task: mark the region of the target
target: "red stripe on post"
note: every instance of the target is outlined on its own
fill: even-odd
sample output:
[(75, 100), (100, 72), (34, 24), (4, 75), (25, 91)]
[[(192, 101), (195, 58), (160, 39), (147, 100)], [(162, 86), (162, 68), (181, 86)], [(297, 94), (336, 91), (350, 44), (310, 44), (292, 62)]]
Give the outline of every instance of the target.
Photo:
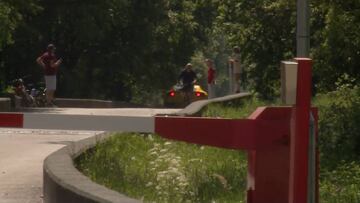
[(23, 114), (0, 114), (0, 127), (9, 127), (22, 128), (23, 126)]

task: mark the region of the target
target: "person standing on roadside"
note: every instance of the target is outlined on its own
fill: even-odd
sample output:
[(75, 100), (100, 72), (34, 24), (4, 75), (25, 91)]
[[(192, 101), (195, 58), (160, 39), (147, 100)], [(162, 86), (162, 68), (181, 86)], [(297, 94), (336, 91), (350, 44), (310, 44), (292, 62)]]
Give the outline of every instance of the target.
[(242, 70), (241, 63), (240, 48), (237, 46), (236, 45), (233, 49), (233, 55), (230, 57), (229, 62), (232, 65), (233, 69), (234, 76), (233, 76), (235, 80), (234, 89), (235, 93), (240, 93), (241, 79)]
[(210, 99), (215, 98), (215, 69), (213, 60), (209, 59), (206, 59), (205, 62), (208, 69), (208, 76), (207, 80), (208, 88), (208, 98)]
[(62, 59), (58, 59), (55, 54), (56, 48), (53, 44), (49, 44), (45, 53), (44, 53), (36, 59), (36, 62), (43, 68), (45, 77), (46, 91), (46, 95), (47, 105), (50, 106), (55, 106), (54, 103), (54, 96), (56, 89), (56, 84), (57, 82), (56, 77), (58, 70), (59, 67), (62, 62)]

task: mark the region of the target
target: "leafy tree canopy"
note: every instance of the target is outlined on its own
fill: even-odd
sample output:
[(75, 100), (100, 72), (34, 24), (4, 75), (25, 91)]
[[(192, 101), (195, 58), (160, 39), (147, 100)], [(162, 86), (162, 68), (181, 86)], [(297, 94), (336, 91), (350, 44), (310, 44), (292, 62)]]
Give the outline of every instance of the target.
[[(0, 84), (4, 87), (8, 81), (17, 77), (30, 74), (33, 81), (42, 81), (42, 70), (34, 62), (36, 58), (44, 49), (48, 43), (54, 43), (58, 48), (58, 55), (65, 60), (59, 74), (59, 85), (58, 96), (72, 97), (99, 98), (144, 102), (161, 98), (161, 92), (175, 83), (178, 73), (185, 64), (192, 60), (196, 65), (197, 70), (204, 80), (206, 74), (203, 63), (205, 57), (214, 58), (217, 68), (219, 85), (224, 93), (227, 86), (226, 65), (233, 46), (240, 46), (243, 64), (247, 73), (248, 87), (266, 98), (274, 98), (279, 92), (279, 64), (281, 60), (292, 59), (295, 55), (296, 37), (296, 2), (284, 0), (195, 0), (87, 0), (2, 0), (0, 4)], [(360, 3), (354, 0), (346, 1), (335, 1), (313, 0), (311, 4), (311, 56), (314, 60), (314, 78), (318, 91), (327, 91), (335, 89), (335, 83), (340, 76), (346, 73), (357, 79), (360, 75), (358, 65), (360, 61), (360, 29), (358, 25), (360, 20)]]

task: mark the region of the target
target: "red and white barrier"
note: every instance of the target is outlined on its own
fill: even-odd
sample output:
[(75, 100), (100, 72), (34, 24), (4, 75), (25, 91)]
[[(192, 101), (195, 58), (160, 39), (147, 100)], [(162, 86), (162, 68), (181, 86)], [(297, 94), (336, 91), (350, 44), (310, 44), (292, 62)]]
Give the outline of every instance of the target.
[(124, 116), (108, 115), (110, 116), (102, 115), (82, 115), (60, 114), (32, 113), (0, 113), (0, 127), (28, 128), (29, 129), (50, 129), (73, 130), (83, 130), (106, 131), (140, 132), (154, 132), (154, 116)]

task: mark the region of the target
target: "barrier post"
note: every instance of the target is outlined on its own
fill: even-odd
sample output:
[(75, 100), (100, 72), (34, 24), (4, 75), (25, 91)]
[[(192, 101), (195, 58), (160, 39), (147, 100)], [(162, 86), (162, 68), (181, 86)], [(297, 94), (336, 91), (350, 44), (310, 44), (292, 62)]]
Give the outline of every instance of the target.
[(308, 201), (309, 197), (308, 185), (309, 187), (309, 151), (310, 125), (309, 127), (310, 119), (311, 91), (311, 69), (312, 63), (311, 59), (305, 58), (296, 58), (298, 65), (297, 86), (296, 103), (292, 109), (291, 126), (290, 149), (290, 167), (289, 190), (289, 203), (313, 203)]

